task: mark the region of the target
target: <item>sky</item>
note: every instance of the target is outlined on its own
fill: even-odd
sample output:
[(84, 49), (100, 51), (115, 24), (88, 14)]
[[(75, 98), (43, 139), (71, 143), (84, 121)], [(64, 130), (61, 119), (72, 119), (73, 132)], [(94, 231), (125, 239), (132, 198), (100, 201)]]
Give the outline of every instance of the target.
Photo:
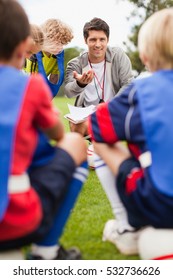
[(123, 48), (123, 41), (127, 41), (127, 37), (130, 33), (130, 25), (127, 18), (132, 10), (132, 5), (128, 1), (116, 0), (87, 0), (89, 1), (81, 0), (19, 0), (26, 12), (28, 16), (31, 23), (41, 24), (49, 18), (57, 18), (61, 20), (67, 24), (72, 28), (74, 36), (73, 40), (68, 44), (68, 47), (73, 47), (86, 48), (83, 37), (83, 28), (84, 24), (90, 20), (95, 17), (99, 17), (106, 21), (110, 27), (110, 31), (109, 46), (119, 46)]

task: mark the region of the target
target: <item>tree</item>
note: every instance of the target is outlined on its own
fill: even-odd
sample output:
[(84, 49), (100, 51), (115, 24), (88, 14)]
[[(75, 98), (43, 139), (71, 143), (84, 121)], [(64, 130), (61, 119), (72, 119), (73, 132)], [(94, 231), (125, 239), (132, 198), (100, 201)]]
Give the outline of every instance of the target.
[(152, 1), (146, 0), (127, 0), (130, 2), (134, 5), (134, 8), (132, 12), (130, 17), (128, 18), (129, 22), (132, 18), (135, 23), (132, 28), (130, 37), (129, 35), (128, 38), (128, 42), (124, 42), (125, 47), (126, 45), (127, 53), (128, 55), (131, 60), (133, 69), (137, 71), (139, 73), (143, 71), (145, 67), (144, 66), (141, 61), (139, 57), (139, 54), (137, 48), (137, 43), (138, 33), (141, 26), (146, 19), (155, 12), (164, 8), (168, 8), (173, 6), (173, 1), (171, 0), (150, 0)]
[(67, 65), (67, 64), (72, 58), (77, 57), (80, 53), (81, 51), (82, 53), (83, 49), (76, 47), (72, 48), (66, 48), (65, 51), (64, 59), (65, 61), (64, 60), (65, 70)]

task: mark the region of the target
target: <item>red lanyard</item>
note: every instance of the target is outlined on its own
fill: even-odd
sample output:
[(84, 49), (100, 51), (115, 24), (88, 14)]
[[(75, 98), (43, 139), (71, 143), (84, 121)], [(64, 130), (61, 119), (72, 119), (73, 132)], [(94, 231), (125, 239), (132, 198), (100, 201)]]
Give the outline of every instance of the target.
[[(98, 84), (101, 89), (102, 94), (101, 99), (100, 98), (98, 92), (97, 86), (95, 82), (95, 80), (94, 81), (95, 87), (99, 98), (101, 103), (102, 102), (104, 101), (104, 89), (105, 79), (106, 65), (106, 60), (105, 58), (104, 65), (103, 76), (102, 85), (100, 82), (95, 72), (94, 73), (94, 80), (95, 78), (96, 79), (98, 83)], [(93, 68), (91, 63), (89, 59), (88, 60), (91, 68)]]

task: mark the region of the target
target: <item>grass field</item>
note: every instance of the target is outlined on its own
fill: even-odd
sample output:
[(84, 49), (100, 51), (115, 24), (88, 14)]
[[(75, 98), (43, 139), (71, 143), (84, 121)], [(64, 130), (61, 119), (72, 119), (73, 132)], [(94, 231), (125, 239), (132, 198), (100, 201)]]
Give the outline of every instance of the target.
[[(76, 246), (80, 249), (85, 260), (112, 260), (116, 259), (123, 260), (127, 259), (131, 260), (138, 259), (138, 256), (132, 256), (128, 257), (121, 254), (117, 250), (114, 245), (108, 242), (102, 242), (102, 233), (104, 226), (105, 222), (113, 217), (109, 203), (96, 176), (95, 171), (90, 170), (88, 178), (80, 194), (78, 199), (65, 228), (64, 233), (61, 239), (61, 243), (67, 248), (72, 246)], [(68, 121), (62, 116), (68, 112), (67, 103), (73, 104), (74, 100), (63, 97), (57, 97), (54, 102), (59, 109), (61, 113), (63, 121), (67, 131), (69, 130)]]

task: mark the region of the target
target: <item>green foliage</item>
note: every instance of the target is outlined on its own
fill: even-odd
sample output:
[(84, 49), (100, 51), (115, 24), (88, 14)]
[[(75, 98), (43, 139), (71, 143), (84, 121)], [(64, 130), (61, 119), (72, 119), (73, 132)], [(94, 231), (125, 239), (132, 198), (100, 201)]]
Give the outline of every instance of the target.
[(146, 18), (147, 18), (152, 14), (155, 12), (164, 8), (167, 8), (172, 7), (173, 1), (171, 0), (129, 0), (129, 2), (133, 3), (136, 7), (136, 9), (141, 8), (143, 8), (145, 11)]
[(137, 50), (132, 52), (130, 50), (128, 54), (128, 55), (131, 61), (133, 69), (135, 69), (138, 73), (142, 73), (140, 72), (145, 71), (145, 67), (141, 62), (141, 60), (140, 60), (138, 51)]
[[(102, 242), (102, 232), (106, 221), (113, 218), (113, 216), (109, 202), (98, 180), (94, 170), (90, 170), (88, 178), (78, 198), (75, 206), (71, 214), (64, 231), (61, 241), (65, 248), (69, 248), (74, 246), (78, 247), (82, 251), (83, 259), (88, 260), (130, 260), (139, 259), (138, 256), (132, 256), (128, 257), (121, 254), (119, 252), (114, 245), (108, 242)], [(69, 130), (68, 121), (63, 117), (68, 111), (67, 103), (74, 104), (74, 99), (68, 99), (64, 97), (54, 99), (54, 103), (58, 108), (61, 113), (61, 116), (65, 126), (67, 132)]]
[(64, 51), (65, 55), (64, 53), (64, 60), (65, 68), (66, 70), (67, 63), (73, 58), (78, 56), (83, 49), (76, 47), (72, 48), (66, 48)]
[(165, 0), (167, 1), (161, 0), (150, 0), (152, 1), (146, 0), (127, 0), (133, 4), (134, 8), (131, 14), (131, 17), (128, 18), (129, 22), (132, 19), (135, 23), (132, 28), (130, 37), (129, 35), (128, 38), (128, 42), (123, 43), (126, 46), (128, 55), (131, 60), (133, 69), (137, 71), (139, 73), (143, 71), (144, 70), (144, 66), (140, 60), (139, 58), (139, 54), (137, 48), (137, 42), (138, 34), (140, 27), (147, 18), (155, 12), (164, 8), (168, 8), (173, 6), (173, 1), (171, 0)]

